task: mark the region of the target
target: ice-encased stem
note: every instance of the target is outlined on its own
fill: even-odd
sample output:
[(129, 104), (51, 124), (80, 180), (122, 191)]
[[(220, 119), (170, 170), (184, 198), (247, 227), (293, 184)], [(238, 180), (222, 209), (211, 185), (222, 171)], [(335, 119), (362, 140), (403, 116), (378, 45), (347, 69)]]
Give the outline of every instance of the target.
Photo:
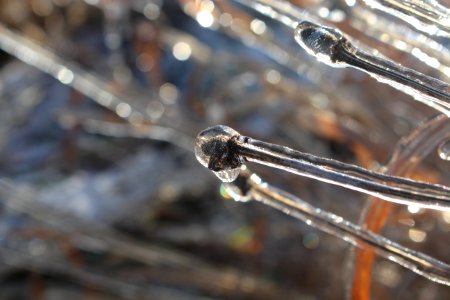
[[(437, 79), (425, 75), (384, 58), (373, 55), (362, 51), (352, 44), (344, 37), (342, 33), (335, 29), (320, 25), (318, 19), (305, 11), (300, 10), (296, 10), (294, 6), (286, 2), (277, 1), (255, 0), (239, 0), (238, 2), (257, 10), (267, 16), (281, 22), (287, 26), (295, 29), (295, 37), (298, 43), (310, 54), (314, 56), (320, 61), (324, 62), (333, 67), (352, 67), (364, 71), (372, 77), (381, 82), (389, 85), (402, 92), (450, 117), (450, 85)], [(326, 57), (332, 53), (324, 53), (311, 48), (312, 46), (317, 48), (322, 47), (333, 47), (334, 55), (340, 58), (339, 62)], [(301, 31), (305, 30), (305, 24), (313, 28), (309, 43), (307, 43), (301, 35)], [(334, 36), (336, 44), (330, 45), (322, 39), (325, 35)], [(346, 47), (341, 47), (345, 44)]]
[(428, 34), (446, 37), (450, 37), (450, 10), (442, 5), (437, 0), (430, 0), (426, 1), (420, 0), (362, 0), (370, 7), (380, 10), (404, 21), (411, 25), (417, 29)]
[[(411, 69), (402, 66), (389, 60), (374, 56), (357, 49), (354, 53), (343, 52), (342, 55), (346, 62), (352, 67), (356, 68), (365, 72), (379, 81), (384, 82), (395, 88), (404, 92), (412, 96), (416, 99), (448, 115), (450, 114), (450, 85), (437, 79), (430, 77)], [(440, 107), (444, 107), (443, 111)]]
[(0, 49), (19, 59), (25, 63), (34, 67), (48, 74), (58, 80), (63, 84), (70, 86), (84, 95), (90, 98), (100, 105), (118, 113), (119, 116), (127, 120), (132, 120), (137, 113), (140, 119), (155, 121), (145, 113), (145, 108), (132, 98), (127, 96), (119, 95), (112, 90), (112, 85), (98, 76), (83, 69), (75, 63), (67, 62), (51, 51), (46, 49), (20, 33), (15, 32), (0, 24)]
[(195, 153), (198, 161), (204, 166), (216, 173), (221, 172), (228, 176), (219, 176), (224, 182), (231, 182), (238, 176), (239, 167), (246, 161), (258, 163), (289, 172), (353, 190), (388, 201), (406, 205), (415, 205), (419, 207), (445, 211), (450, 211), (450, 187), (421, 182), (405, 178), (392, 176), (370, 170), (354, 165), (331, 159), (319, 157), (282, 146), (257, 140), (241, 135), (230, 127), (218, 125), (204, 130), (197, 135), (195, 146)]
[(419, 207), (446, 211), (450, 211), (450, 188), (443, 186), (420, 182), (400, 177), (391, 176), (368, 170), (358, 166), (344, 163), (339, 161), (320, 157), (298, 151), (285, 147), (256, 140), (246, 137), (241, 136), (233, 146), (235, 153), (248, 161), (254, 162), (276, 168), (336, 185), (377, 197), (384, 200), (406, 205), (415, 205)]
[(320, 61), (333, 67), (351, 67), (365, 72), (379, 81), (387, 84), (405, 93), (410, 95), (415, 99), (445, 114), (450, 117), (450, 85), (444, 82), (400, 65), (387, 59), (364, 52), (351, 43), (339, 30), (310, 22), (304, 21), (299, 23), (295, 31), (295, 39), (306, 52), (315, 57)]
[[(246, 170), (242, 176), (244, 178), (247, 191), (244, 191), (248, 198), (256, 200), (279, 210), (325, 232), (329, 233), (347, 242), (360, 247), (372, 247), (379, 255), (392, 261), (432, 281), (445, 285), (450, 286), (450, 265), (424, 254), (402, 246), (384, 237), (371, 232), (360, 227), (330, 212), (317, 208), (298, 198), (282, 190), (276, 188), (263, 181), (255, 174), (251, 174)], [(234, 185), (229, 183), (228, 186)]]

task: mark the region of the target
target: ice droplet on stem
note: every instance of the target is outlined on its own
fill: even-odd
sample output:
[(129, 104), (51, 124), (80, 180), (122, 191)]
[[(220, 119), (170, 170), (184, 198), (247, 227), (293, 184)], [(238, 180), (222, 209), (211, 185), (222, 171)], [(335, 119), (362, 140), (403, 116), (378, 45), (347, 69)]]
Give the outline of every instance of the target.
[(348, 48), (347, 51), (351, 51), (351, 46), (347, 39), (337, 30), (323, 26), (320, 26), (304, 20), (303, 22), (299, 23), (295, 31), (295, 40), (311, 55), (312, 55), (322, 62), (333, 67), (346, 67), (348, 64), (338, 57), (342, 51), (339, 47), (344, 47)]
[(303, 21), (298, 24), (295, 30), (295, 39), (304, 50), (321, 62), (333, 67), (351, 67), (365, 72), (375, 79), (411, 96), (416, 100), (421, 102), (441, 112), (450, 117), (450, 85), (435, 78), (427, 76), (414, 70), (404, 67), (397, 63), (381, 57), (360, 50), (349, 41), (339, 30), (316, 24), (307, 21)]
[(220, 125), (208, 128), (199, 133), (196, 139), (195, 148), (195, 154), (198, 161), (204, 166), (213, 171), (216, 176), (224, 182), (231, 182), (236, 179), (240, 172), (240, 167), (242, 163), (240, 157), (234, 153), (230, 140), (234, 137), (238, 137), (239, 133), (231, 128), (226, 126)]
[(230, 127), (220, 126), (211, 127), (203, 131), (197, 136), (195, 152), (200, 163), (214, 172), (222, 180), (226, 182), (234, 181), (239, 173), (239, 168), (244, 161), (252, 162), (287, 171), (298, 175), (304, 176), (381, 198), (381, 199), (406, 205), (416, 205), (421, 207), (445, 211), (450, 211), (450, 189), (445, 186), (426, 183), (400, 177), (390, 176), (365, 169), (358, 166), (343, 163), (339, 161), (316, 156), (278, 145), (256, 140), (245, 136), (241, 136)]
[(230, 169), (219, 171), (214, 171), (214, 173), (218, 178), (224, 182), (233, 182), (238, 176), (240, 172), (240, 168), (232, 168), (234, 169)]

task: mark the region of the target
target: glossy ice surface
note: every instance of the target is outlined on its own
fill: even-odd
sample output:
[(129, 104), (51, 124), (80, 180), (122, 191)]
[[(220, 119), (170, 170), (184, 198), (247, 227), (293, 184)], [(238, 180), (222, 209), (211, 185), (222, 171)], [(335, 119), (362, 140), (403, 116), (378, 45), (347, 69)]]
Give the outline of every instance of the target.
[(230, 138), (239, 136), (238, 132), (226, 126), (220, 125), (208, 128), (199, 133), (196, 139), (195, 148), (195, 154), (198, 161), (204, 166), (213, 171), (215, 175), (225, 182), (229, 182), (234, 181), (239, 174), (240, 166), (241, 165), (240, 158), (234, 153), (230, 147)]

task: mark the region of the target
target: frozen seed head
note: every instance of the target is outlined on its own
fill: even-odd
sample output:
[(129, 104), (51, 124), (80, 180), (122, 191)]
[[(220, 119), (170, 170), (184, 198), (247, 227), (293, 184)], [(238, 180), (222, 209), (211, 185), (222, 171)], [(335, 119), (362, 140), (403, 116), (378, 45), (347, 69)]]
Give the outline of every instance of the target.
[(344, 66), (345, 62), (338, 58), (343, 50), (352, 48), (347, 39), (337, 30), (312, 23), (310, 22), (304, 21), (299, 23), (295, 31), (295, 39), (309, 54), (315, 56), (319, 61), (335, 67), (339, 65)]
[(233, 148), (233, 139), (239, 137), (239, 133), (227, 126), (218, 125), (213, 127), (208, 128), (199, 133), (196, 139), (195, 150), (195, 154), (198, 161), (204, 166), (211, 170), (224, 182), (233, 182), (239, 174), (241, 165), (242, 163), (240, 157), (235, 152)]

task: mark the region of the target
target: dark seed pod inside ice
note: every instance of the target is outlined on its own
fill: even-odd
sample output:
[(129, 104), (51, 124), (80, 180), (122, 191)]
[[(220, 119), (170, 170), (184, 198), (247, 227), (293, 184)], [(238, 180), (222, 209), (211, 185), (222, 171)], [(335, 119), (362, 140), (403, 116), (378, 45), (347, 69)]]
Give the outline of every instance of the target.
[(196, 139), (195, 152), (196, 158), (201, 164), (214, 172), (222, 181), (227, 182), (234, 181), (239, 174), (241, 163), (240, 157), (233, 150), (233, 144), (231, 139), (239, 136), (239, 133), (227, 126), (218, 125), (213, 127), (208, 128), (199, 133)]

